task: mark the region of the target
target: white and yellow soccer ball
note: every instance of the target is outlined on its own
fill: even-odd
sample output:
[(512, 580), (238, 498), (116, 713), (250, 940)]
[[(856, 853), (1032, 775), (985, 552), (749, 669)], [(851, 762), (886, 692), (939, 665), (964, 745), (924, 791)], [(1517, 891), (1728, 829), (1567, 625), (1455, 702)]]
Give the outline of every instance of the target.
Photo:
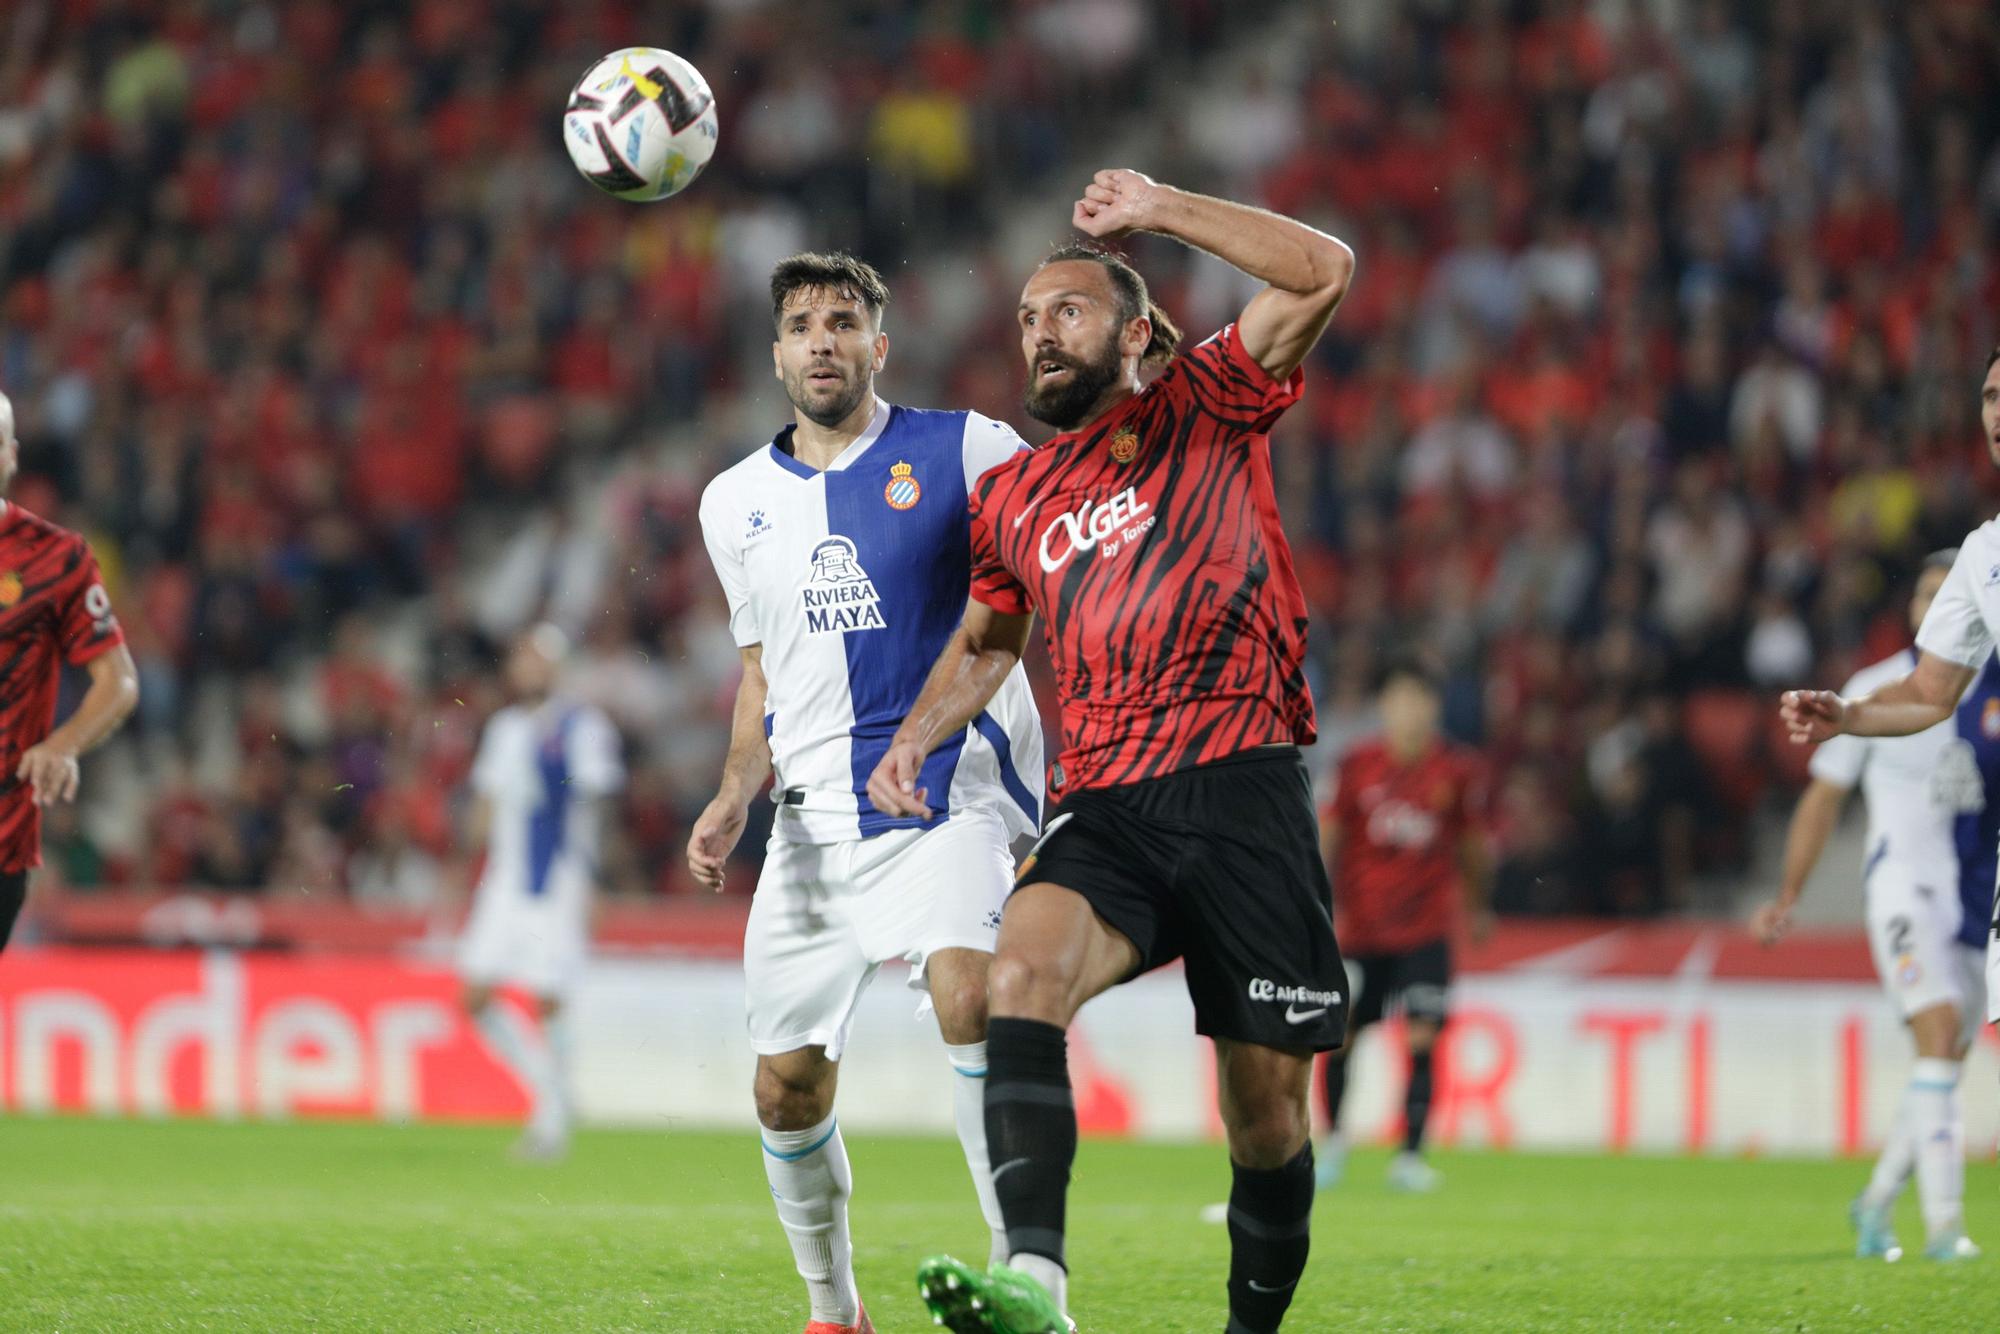
[(587, 180), (611, 195), (637, 203), (674, 196), (694, 181), (714, 152), (720, 130), (713, 95), (704, 77), (692, 64), (670, 51), (635, 46), (611, 53), (590, 68), (573, 90), (564, 114), (563, 141), (572, 161)]

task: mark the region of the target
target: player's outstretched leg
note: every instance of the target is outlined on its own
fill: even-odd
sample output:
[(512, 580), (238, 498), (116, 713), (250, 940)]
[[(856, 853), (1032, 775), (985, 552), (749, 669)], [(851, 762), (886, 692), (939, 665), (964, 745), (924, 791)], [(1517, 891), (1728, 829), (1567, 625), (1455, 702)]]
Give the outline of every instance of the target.
[(853, 1271), (847, 1207), (853, 1185), (849, 1163), (832, 1108), (837, 1068), (820, 1047), (807, 1047), (777, 1056), (759, 1056), (755, 1092), (762, 1137), (762, 1156), (774, 1203), (793, 1251), (797, 1269), (807, 1286), (812, 1313), (805, 1334), (870, 1334), (871, 1327), (862, 1308)]
[(1412, 1017), (1405, 1028), (1409, 1057), (1409, 1069), (1405, 1093), (1405, 1128), (1402, 1148), (1392, 1161), (1389, 1170), (1389, 1184), (1394, 1189), (1411, 1192), (1425, 1192), (1437, 1189), (1442, 1183), (1442, 1176), (1420, 1156), (1434, 1090), (1434, 1055), (1439, 1026), (1436, 1021)]
[(529, 1122), (514, 1151), (517, 1157), (545, 1161), (560, 1158), (567, 1149), (567, 1120), (557, 1067), (544, 1027), (539, 1030), (533, 1020), (512, 1003), (496, 999), (486, 986), (468, 986), (465, 1004), (486, 1044), (527, 1088), (531, 1103)]
[(1916, 1182), (1926, 1231), (1925, 1257), (1950, 1262), (1977, 1256), (1978, 1250), (1965, 1237), (1962, 1214), (1964, 1181), (1964, 1126), (1959, 1090), (1964, 1038), (1957, 1006), (1947, 1003), (1927, 1007), (1909, 1018), (1919, 1051), (1904, 1098), (1904, 1112), (1914, 1153)]
[(956, 1129), (990, 1234), (989, 1263), (1005, 1261), (1009, 1256), (1004, 1219), (993, 1183), (985, 1119), (985, 1095), (989, 1070), (989, 1054), (985, 1036), (987, 1023), (987, 977), (991, 954), (961, 947), (938, 951), (925, 962), (927, 979), (941, 1034), (954, 1072), (953, 1112)]
[(1899, 1260), (1903, 1253), (1893, 1231), (1894, 1208), (1914, 1169), (1915, 1147), (1910, 1134), (1908, 1106), (1899, 1109), (1867, 1185), (1850, 1206), (1849, 1217), (1856, 1234), (1857, 1258)]
[(1230, 1149), (1233, 1180), (1227, 1218), (1231, 1244), (1228, 1334), (1270, 1334), (1278, 1329), (1293, 1298), (1309, 1254), (1311, 1215), (1315, 1186), (1307, 1092), (1312, 1068), (1311, 1054), (1217, 1038), (1218, 1092)]

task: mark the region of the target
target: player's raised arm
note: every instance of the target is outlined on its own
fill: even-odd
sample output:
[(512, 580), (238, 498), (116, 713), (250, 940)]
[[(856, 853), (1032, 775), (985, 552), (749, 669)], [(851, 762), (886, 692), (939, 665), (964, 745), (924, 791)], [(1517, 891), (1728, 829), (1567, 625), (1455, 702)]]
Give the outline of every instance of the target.
[(742, 671), (732, 718), (731, 742), (717, 794), (693, 825), (686, 853), (690, 869), (698, 882), (718, 892), (723, 888), (725, 862), (745, 829), (748, 804), (771, 773), (771, 754), (764, 724), (767, 684), (762, 664), (762, 644), (741, 647)]
[(1781, 699), (1781, 713), (1793, 744), (1821, 743), (1841, 733), (1858, 736), (1903, 736), (1920, 732), (1950, 718), (1976, 670), (1924, 651), (1911, 674), (1862, 698), (1848, 700), (1831, 691), (1788, 691)]
[(1139, 230), (1170, 236), (1233, 265), (1269, 286), (1250, 301), (1237, 321), (1237, 334), (1246, 352), (1272, 377), (1283, 381), (1304, 361), (1347, 289), (1356, 265), (1353, 251), (1341, 241), (1304, 224), (1263, 209), (1176, 189), (1133, 170), (1100, 170), (1073, 209), (1073, 225), (1095, 238), (1110, 239)]
[(1034, 614), (1005, 614), (976, 599), (969, 599), (964, 619), (937, 659), (920, 694), (867, 783), (868, 794), (876, 809), (886, 814), (931, 818), (926, 790), (915, 786), (925, 758), (945, 738), (964, 730), (986, 706), (1025, 651)]

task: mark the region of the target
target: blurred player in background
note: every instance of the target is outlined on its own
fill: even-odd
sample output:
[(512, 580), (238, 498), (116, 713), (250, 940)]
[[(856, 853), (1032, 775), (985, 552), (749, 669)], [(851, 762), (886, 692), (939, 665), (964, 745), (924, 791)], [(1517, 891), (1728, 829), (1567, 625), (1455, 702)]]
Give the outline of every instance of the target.
[[(1979, 1001), (1976, 979), (1954, 977), (1954, 970), (1971, 967), (1954, 943), (1964, 910), (1949, 902), (1956, 877), (1936, 836), (1944, 811), (1927, 823), (1916, 811), (1887, 821), (1869, 790), (1868, 937), (1884, 979), (1904, 1004), (1918, 1053), (1902, 1109), (1924, 1215), (1924, 1254), (1937, 1261), (1980, 1255), (1965, 1233), (1959, 1204), (1964, 1192), (1964, 1126), (1958, 1093), (1959, 1062), (1971, 1040), (1960, 1024)], [(1791, 690), (1781, 709), (1794, 742), (1831, 742), (1836, 738), (1910, 738), (1913, 765), (1918, 762), (1920, 738), (1940, 733), (1939, 747), (1953, 740), (1950, 723), (1970, 685), (1994, 657), (1994, 630), (2000, 630), (2000, 520), (1989, 520), (1966, 536), (1918, 624), (1915, 652), (1857, 675), (1845, 690)], [(1854, 1213), (1862, 1255), (1891, 1250), (1886, 1203), (1900, 1174), (1894, 1133)], [(1973, 801), (1980, 763), (1946, 749), (1935, 800), (1962, 809)], [(2000, 465), (2000, 348), (1995, 348), (1980, 387), (1980, 419), (1989, 458)], [(2000, 1017), (2000, 916), (1995, 916), (1986, 953), (1986, 1019)], [(1840, 749), (1824, 766), (1814, 755), (1814, 777), (1859, 773), (1865, 785), (1878, 760), (1871, 753), (1865, 763)], [(1926, 829), (1936, 850), (1912, 867), (1891, 864), (1899, 844), (1918, 839)], [(1757, 924), (1771, 937), (1783, 930), (1786, 899), (1765, 909)], [(1805, 858), (1804, 837), (1794, 822), (1794, 844), (1785, 849), (1788, 887), (1794, 860)], [(1989, 710), (1980, 703), (1975, 728), (1985, 741)], [(1882, 925), (1876, 919), (1877, 894), (1882, 894)], [(2000, 710), (1993, 710), (1991, 726), (2000, 731)]]
[(1408, 1056), (1402, 1150), (1390, 1161), (1389, 1184), (1397, 1190), (1435, 1190), (1442, 1178), (1420, 1157), (1434, 1086), (1433, 1053), (1448, 1013), (1452, 936), (1463, 900), (1475, 941), (1490, 933), (1490, 856), (1481, 821), (1485, 795), (1478, 757), (1442, 736), (1440, 685), (1420, 661), (1403, 657), (1385, 668), (1378, 693), (1383, 735), (1358, 745), (1342, 759), (1321, 825), (1321, 849), (1331, 868), (1338, 928), (1354, 983), (1348, 1046), (1326, 1056), (1324, 1086), (1331, 1131), (1321, 1154), (1318, 1183), (1330, 1187), (1342, 1177), (1347, 1147), (1339, 1126), (1349, 1056), (1360, 1031), (1400, 1007)]
[(1215, 1039), (1220, 1107), (1231, 1155), (1229, 1331), (1277, 1329), (1307, 1263), (1314, 1180), (1307, 1094), (1314, 1052), (1342, 1045), (1346, 983), (1334, 934), (1308, 776), (1298, 746), (1315, 738), (1313, 702), (1304, 675), (1306, 611), (1277, 512), (1266, 432), (1302, 389), (1301, 367), (1347, 288), (1354, 256), (1342, 242), (1277, 214), (1177, 190), (1123, 170), (1099, 172), (1073, 209), (1073, 225), (1096, 239), (1150, 230), (1210, 253), (1266, 285), (1229, 327), (1177, 357), (1179, 334), (1129, 264), (1088, 246), (1059, 249), (1028, 280), (1017, 311), (1030, 414), (1063, 434), (983, 477), (973, 497), (974, 597), (868, 789), (879, 808), (928, 813), (931, 753), (956, 735), (1016, 669), (1038, 608), (1060, 688), (1066, 743), (1049, 781), (1059, 804), (1007, 905), (992, 980), (987, 1128), (1012, 1256), (982, 1273), (944, 1255), (923, 1264), (919, 1283), (935, 1318), (955, 1330), (1058, 1331), (1066, 1327), (1065, 1205), (1078, 1138), (1065, 1031), (1088, 998), (1180, 957), (1200, 1032)]
[(877, 809), (864, 785), (957, 623), (971, 577), (966, 496), (979, 474), (1027, 448), (1012, 429), (972, 412), (921, 411), (884, 403), (873, 390), (889, 348), (881, 323), (889, 293), (875, 269), (846, 255), (802, 254), (782, 262), (772, 276), (775, 369), (795, 410), (793, 425), (709, 484), (699, 514), (743, 661), (730, 750), (719, 792), (693, 828), (687, 855), (696, 879), (720, 890), (726, 861), (745, 828), (748, 804), (776, 769), (774, 826), (746, 928), (745, 961), (749, 1035), (758, 1060), (754, 1093), (769, 1184), (812, 1302), (807, 1334), (838, 1334), (870, 1328), (855, 1286), (846, 1208), (852, 1179), (834, 1111), (838, 1066), (856, 1003), (883, 961), (908, 959), (913, 987), (927, 988), (953, 1070), (956, 1126), (998, 1257), (1005, 1242), (985, 1146), (986, 975), (1013, 868), (1011, 839), (1035, 831), (1043, 792), (1040, 722), (1023, 672), (1010, 673), (990, 708), (968, 716), (923, 770), (938, 806), (920, 817)]
[[(1893, 1206), (1914, 1169), (1927, 1235), (1951, 1241), (1939, 1257), (1956, 1259), (1964, 1190), (1964, 1129), (1956, 1093), (1962, 1066), (1984, 1012), (1983, 948), (1991, 906), (1996, 859), (1987, 811), (1989, 793), (2000, 776), (2000, 663), (1990, 657), (1951, 718), (1910, 736), (1833, 736), (1810, 760), (1811, 780), (1790, 822), (1780, 894), (1755, 913), (1752, 930), (1769, 946), (1784, 936), (1794, 908), (1853, 787), (1861, 786), (1868, 817), (1864, 874), (1867, 930), (1878, 975), (1911, 1032), (1918, 1051), (1909, 1086), (1868, 1186), (1850, 1207), (1860, 1257), (1901, 1258), (1892, 1228)], [(1931, 554), (1919, 572), (1908, 612), (1912, 630), (1917, 631), (1958, 555), (1955, 549)], [(1839, 693), (1854, 699), (1908, 675), (1917, 664), (1916, 650), (1905, 650), (1855, 673)]]
[[(471, 773), (473, 840), (486, 843), (486, 857), (459, 955), (465, 1005), (481, 1033), (531, 1093), (529, 1124), (515, 1151), (524, 1158), (555, 1159), (566, 1153), (571, 1129), (572, 1022), (568, 1006), (586, 957), (591, 896), (597, 880), (604, 809), (625, 781), (618, 736), (608, 718), (596, 707), (564, 698), (555, 687), (569, 644), (561, 629), (543, 623), (522, 634), (510, 649), (503, 668), (510, 702), (487, 721)], [(504, 984), (519, 988), (532, 998), (539, 1025), (494, 994)]]
[[(4, 950), (25, 899), (28, 872), (40, 864), (40, 807), (75, 799), (80, 779), (78, 756), (109, 738), (138, 702), (137, 672), (85, 539), (42, 519), (4, 498), (19, 464), (12, 401), (0, 393), (0, 950)], [(90, 684), (81, 702), (61, 727), (53, 727), (63, 664), (86, 667)]]

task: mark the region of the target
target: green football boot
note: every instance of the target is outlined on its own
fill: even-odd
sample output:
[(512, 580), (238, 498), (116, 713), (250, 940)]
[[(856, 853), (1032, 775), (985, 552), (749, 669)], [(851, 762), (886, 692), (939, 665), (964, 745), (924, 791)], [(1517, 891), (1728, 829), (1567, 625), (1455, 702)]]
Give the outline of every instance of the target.
[(918, 1272), (919, 1291), (935, 1324), (959, 1334), (1066, 1334), (1074, 1328), (1038, 1281), (1006, 1265), (997, 1263), (984, 1272), (942, 1254), (923, 1261)]

